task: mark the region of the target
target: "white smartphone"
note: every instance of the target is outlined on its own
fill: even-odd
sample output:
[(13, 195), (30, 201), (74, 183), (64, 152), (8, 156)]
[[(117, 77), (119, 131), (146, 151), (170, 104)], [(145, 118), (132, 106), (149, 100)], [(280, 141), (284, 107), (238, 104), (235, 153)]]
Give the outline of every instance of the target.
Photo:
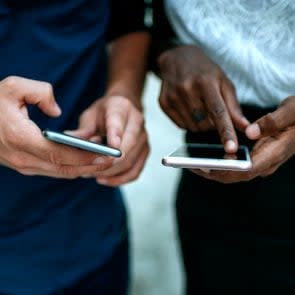
[(245, 171), (249, 170), (252, 166), (252, 164), (248, 147), (241, 144), (236, 154), (227, 154), (225, 153), (223, 145), (219, 144), (206, 144), (190, 143), (192, 144), (187, 144), (180, 147), (178, 149), (162, 159), (162, 165), (178, 168), (183, 168), (198, 169), (203, 168), (213, 170), (228, 170)]
[(71, 136), (61, 132), (57, 132), (48, 130), (44, 130), (42, 133), (47, 139), (53, 141), (57, 143), (68, 145), (72, 147), (73, 147), (88, 151), (105, 155), (115, 157), (120, 157), (122, 154), (120, 150), (101, 144), (95, 143), (90, 141), (75, 137)]

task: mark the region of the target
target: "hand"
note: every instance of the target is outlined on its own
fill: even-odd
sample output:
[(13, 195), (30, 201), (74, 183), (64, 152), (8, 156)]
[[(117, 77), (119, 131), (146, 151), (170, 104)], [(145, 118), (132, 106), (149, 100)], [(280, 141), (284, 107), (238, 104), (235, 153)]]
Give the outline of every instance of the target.
[(122, 96), (113, 95), (111, 96), (106, 96), (98, 100), (84, 112), (81, 116), (78, 130), (70, 133), (73, 135), (88, 138), (93, 140), (100, 141), (102, 136), (106, 136), (108, 145), (112, 147), (121, 149), (123, 154), (120, 158), (114, 159), (112, 167), (97, 173), (86, 175), (84, 177), (96, 177), (97, 182), (104, 185), (115, 186), (121, 185), (136, 179), (139, 175), (143, 167), (149, 152), (149, 147), (142, 113), (134, 106), (130, 100)]
[(277, 110), (262, 117), (247, 127), (246, 134), (249, 138), (257, 141), (251, 153), (251, 155), (253, 166), (251, 170), (247, 172), (217, 171), (211, 171), (207, 173), (199, 170), (193, 171), (197, 174), (208, 179), (225, 183), (231, 183), (243, 181), (248, 181), (257, 177), (265, 177), (274, 173), (280, 166), (291, 158), (295, 153), (295, 96), (288, 98), (279, 106)]
[(236, 97), (234, 86), (219, 67), (208, 58), (200, 49), (195, 46), (182, 46), (164, 52), (159, 58), (158, 62), (161, 76), (163, 80), (162, 88), (160, 96), (160, 104), (164, 112), (181, 128), (188, 129), (194, 132), (205, 131), (212, 128), (216, 128), (227, 153), (233, 153), (237, 151), (238, 145), (238, 141), (234, 127), (243, 131), (249, 124), (248, 120), (243, 116), (240, 106)]
[(33, 104), (40, 108), (44, 113), (50, 116), (55, 117), (60, 115), (61, 111), (56, 102), (54, 97), (52, 88), (50, 84), (18, 77), (8, 77), (0, 82), (0, 108), (2, 111), (0, 117), (0, 164), (7, 166), (25, 175), (41, 175), (62, 178), (75, 178), (86, 173), (93, 173), (110, 165), (110, 162), (96, 165), (91, 164), (97, 159), (97, 155), (87, 152), (49, 142), (42, 135), (41, 131), (35, 123), (29, 119), (27, 108), (27, 104)]

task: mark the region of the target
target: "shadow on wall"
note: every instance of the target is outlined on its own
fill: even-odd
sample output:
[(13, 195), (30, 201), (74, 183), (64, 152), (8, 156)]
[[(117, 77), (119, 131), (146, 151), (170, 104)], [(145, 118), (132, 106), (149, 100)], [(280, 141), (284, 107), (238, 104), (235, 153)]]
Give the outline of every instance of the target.
[(178, 295), (182, 294), (183, 277), (182, 272), (182, 266), (179, 255), (174, 213), (174, 202), (175, 190), (178, 182), (179, 170), (162, 166), (161, 161), (162, 157), (170, 152), (183, 142), (183, 132), (172, 123), (169, 118), (164, 115), (159, 106), (158, 101), (158, 96), (160, 88), (160, 82), (153, 74), (149, 74), (144, 93), (144, 98), (146, 125), (148, 131), (151, 148), (151, 152), (143, 172), (138, 180), (123, 187), (128, 211), (131, 235), (132, 267), (132, 282), (131, 295), (161, 295), (165, 294), (174, 295)]

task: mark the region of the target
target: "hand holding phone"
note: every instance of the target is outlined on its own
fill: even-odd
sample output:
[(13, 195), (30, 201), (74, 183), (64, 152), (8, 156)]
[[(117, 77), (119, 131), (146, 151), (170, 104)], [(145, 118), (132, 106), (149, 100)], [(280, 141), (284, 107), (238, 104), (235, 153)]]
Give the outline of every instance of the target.
[(76, 137), (65, 134), (66, 133), (52, 131), (48, 130), (44, 130), (42, 133), (47, 139), (57, 143), (64, 144), (69, 146), (96, 153), (108, 156), (115, 157), (121, 157), (122, 154), (120, 150), (101, 144), (96, 143)]
[(224, 170), (245, 171), (249, 170), (252, 166), (252, 164), (249, 151), (247, 147), (243, 145), (239, 146), (237, 153), (233, 154), (229, 154), (224, 152), (224, 147), (220, 144), (199, 144), (194, 143), (190, 144), (186, 144), (162, 159), (162, 165), (178, 168), (201, 169), (220, 170)]

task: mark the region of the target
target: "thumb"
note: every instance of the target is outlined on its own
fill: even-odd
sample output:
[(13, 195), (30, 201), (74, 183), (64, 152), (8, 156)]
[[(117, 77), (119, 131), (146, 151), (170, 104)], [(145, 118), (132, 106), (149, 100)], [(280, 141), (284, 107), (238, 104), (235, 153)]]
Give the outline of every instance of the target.
[(271, 136), (295, 124), (295, 118), (294, 114), (295, 110), (295, 97), (290, 97), (281, 104), (278, 109), (273, 112), (267, 114), (256, 121), (250, 125), (246, 129), (246, 134), (248, 138), (255, 140), (265, 136)]
[(53, 93), (53, 89), (51, 84), (44, 82), (33, 80), (28, 79), (21, 77), (14, 76), (6, 78), (6, 85), (10, 93), (16, 98), (20, 101), (22, 101), (26, 104), (31, 104), (36, 105), (46, 114), (50, 116), (55, 117), (61, 115), (61, 110), (56, 101)]
[(88, 139), (92, 137), (97, 135), (97, 119), (98, 111), (95, 107), (95, 105), (92, 105), (82, 113), (79, 119), (79, 124), (78, 129), (69, 131), (66, 131), (67, 134), (78, 137)]

